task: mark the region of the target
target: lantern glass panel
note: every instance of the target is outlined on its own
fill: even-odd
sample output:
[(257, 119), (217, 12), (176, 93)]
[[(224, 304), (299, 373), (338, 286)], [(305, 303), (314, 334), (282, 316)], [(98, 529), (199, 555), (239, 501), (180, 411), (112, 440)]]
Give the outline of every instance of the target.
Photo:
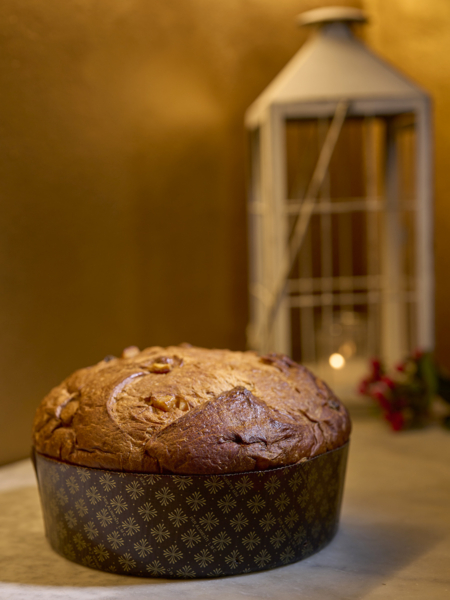
[[(414, 115), (404, 114), (393, 117), (354, 117), (346, 119), (337, 142), (299, 253), (290, 275), (287, 288), (291, 328), (291, 345), (293, 358), (308, 365), (340, 392), (348, 395), (366, 371), (368, 357), (384, 355), (391, 342), (404, 353), (414, 348), (416, 341), (415, 316), (415, 220), (416, 200), (415, 169), (416, 151)], [(292, 233), (330, 123), (330, 119), (290, 119), (285, 122), (286, 190), (285, 208), (288, 232)]]

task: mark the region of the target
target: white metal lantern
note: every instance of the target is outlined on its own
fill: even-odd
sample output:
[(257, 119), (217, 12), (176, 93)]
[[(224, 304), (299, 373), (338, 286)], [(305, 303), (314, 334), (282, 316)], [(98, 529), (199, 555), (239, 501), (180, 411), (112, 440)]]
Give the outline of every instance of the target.
[(312, 10), (300, 16), (301, 25), (316, 25), (316, 32), (247, 111), (246, 123), (251, 135), (251, 183), (249, 203), (250, 247), (250, 321), (248, 331), (248, 346), (263, 352), (284, 352), (306, 364), (337, 387), (354, 385), (369, 356), (381, 356), (390, 366), (415, 348), (433, 349), (434, 338), (431, 121), (431, 104), (428, 94), (374, 54), (351, 33), (351, 22), (365, 22), (362, 10), (335, 7)]

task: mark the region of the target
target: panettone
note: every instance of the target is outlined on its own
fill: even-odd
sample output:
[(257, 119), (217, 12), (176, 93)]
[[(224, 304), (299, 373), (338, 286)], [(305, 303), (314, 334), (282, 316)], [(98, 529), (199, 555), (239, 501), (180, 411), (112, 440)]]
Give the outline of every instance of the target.
[(142, 351), (133, 347), (126, 350), (121, 358), (109, 357), (94, 366), (77, 371), (49, 393), (38, 408), (33, 427), (33, 443), (35, 450), (43, 455), (81, 466), (142, 473), (185, 474), (218, 474), (248, 472), (291, 465), (341, 447), (349, 440), (350, 420), (346, 409), (326, 385), (305, 368), (283, 355), (260, 356), (253, 352), (234, 352), (227, 350), (211, 350), (182, 345), (164, 348), (155, 346)]

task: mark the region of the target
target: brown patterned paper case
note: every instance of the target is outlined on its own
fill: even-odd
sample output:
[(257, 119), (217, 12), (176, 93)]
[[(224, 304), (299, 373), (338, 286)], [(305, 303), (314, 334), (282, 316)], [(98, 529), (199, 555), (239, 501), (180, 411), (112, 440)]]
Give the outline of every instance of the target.
[(266, 471), (212, 476), (190, 476), (160, 475), (120, 472), (74, 466), (34, 453), (34, 457), (47, 536), (54, 550), (68, 559), (86, 566), (111, 572), (136, 576), (175, 578), (187, 578), (229, 575), (264, 570), (298, 561), (318, 551), (330, 542), (337, 530), (348, 449), (347, 445), (300, 464)]

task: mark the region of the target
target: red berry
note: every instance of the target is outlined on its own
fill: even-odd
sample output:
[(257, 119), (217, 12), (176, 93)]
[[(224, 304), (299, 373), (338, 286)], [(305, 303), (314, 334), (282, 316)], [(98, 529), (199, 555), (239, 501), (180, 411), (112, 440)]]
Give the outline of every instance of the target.
[(400, 431), (404, 426), (405, 422), (404, 417), (402, 413), (397, 411), (398, 412), (392, 412), (385, 417), (390, 421), (391, 426), (394, 431)]
[(395, 387), (395, 383), (391, 378), (387, 376), (383, 376), (381, 379), (381, 381), (387, 385), (390, 389), (393, 389)]
[(370, 383), (368, 379), (365, 379), (361, 381), (358, 387), (358, 392), (363, 395), (364, 395), (368, 394), (369, 388), (369, 383)]

